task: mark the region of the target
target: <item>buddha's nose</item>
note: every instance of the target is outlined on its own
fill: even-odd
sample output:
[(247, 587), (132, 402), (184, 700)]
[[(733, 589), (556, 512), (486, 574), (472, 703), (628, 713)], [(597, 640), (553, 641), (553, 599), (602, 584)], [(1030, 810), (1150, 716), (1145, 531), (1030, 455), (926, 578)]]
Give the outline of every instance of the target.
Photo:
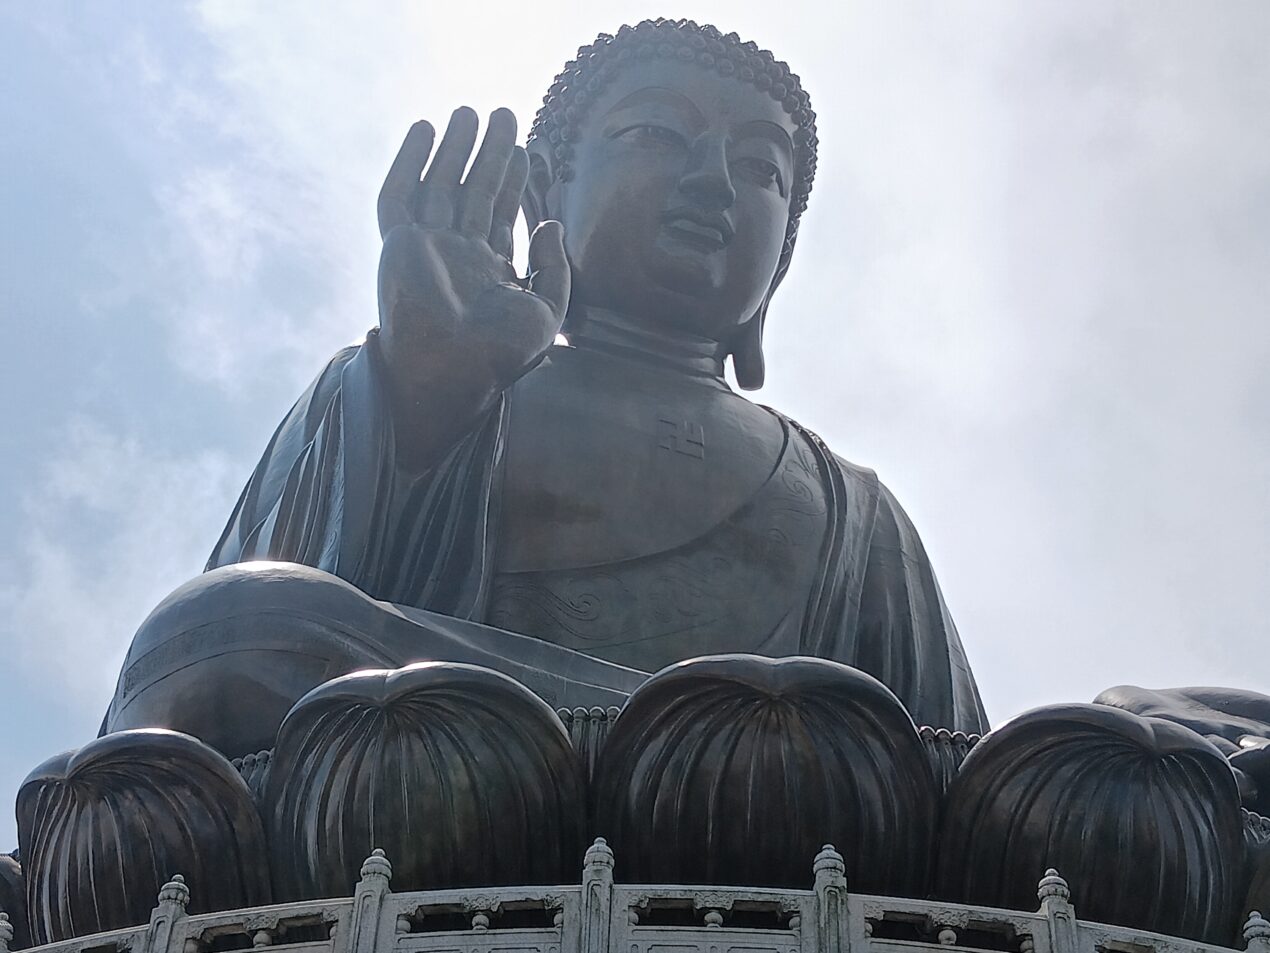
[(725, 142), (722, 137), (703, 138), (694, 145), (689, 166), (679, 184), (679, 190), (696, 204), (711, 210), (726, 210), (734, 204), (736, 197), (728, 166)]

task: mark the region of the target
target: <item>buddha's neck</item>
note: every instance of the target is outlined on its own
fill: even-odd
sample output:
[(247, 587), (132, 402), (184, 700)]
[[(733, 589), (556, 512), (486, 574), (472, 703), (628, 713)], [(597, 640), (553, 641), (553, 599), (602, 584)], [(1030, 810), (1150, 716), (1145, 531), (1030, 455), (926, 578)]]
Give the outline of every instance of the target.
[(590, 307), (579, 306), (570, 309), (568, 339), (573, 347), (607, 354), (619, 358), (681, 372), (691, 376), (723, 381), (726, 349), (720, 342), (690, 333), (648, 323), (614, 311)]

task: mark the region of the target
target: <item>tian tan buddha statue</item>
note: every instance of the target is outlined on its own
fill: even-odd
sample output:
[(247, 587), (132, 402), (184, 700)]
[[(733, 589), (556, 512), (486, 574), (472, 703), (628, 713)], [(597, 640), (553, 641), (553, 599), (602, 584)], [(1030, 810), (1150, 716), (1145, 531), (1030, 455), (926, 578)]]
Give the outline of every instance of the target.
[[(584, 47), (551, 86), (522, 149), (511, 112), (494, 112), (477, 149), (478, 116), (459, 108), (438, 143), (424, 121), (410, 129), (380, 194), (379, 322), (362, 343), (337, 352), (277, 428), (201, 575), (160, 604), (135, 636), (99, 740), (35, 769), (18, 804), (30, 931), (39, 942), (144, 920), (158, 885), (179, 868), (205, 910), (350, 893), (360, 860), (375, 846), (390, 850), (399, 889), (572, 881), (585, 842), (606, 836), (626, 882), (798, 884), (817, 847), (831, 841), (844, 853), (853, 890), (1027, 907), (1038, 875), (1056, 865), (1070, 878), (1084, 916), (1224, 943), (1265, 884), (1259, 865), (1265, 839), (1255, 809), (1270, 700), (1249, 693), (1169, 694), (1117, 689), (1095, 704), (1036, 709), (978, 740), (988, 727), (966, 656), (914, 527), (872, 471), (837, 458), (811, 430), (732, 391), (723, 374), (729, 358), (742, 389), (764, 383), (763, 327), (791, 260), (816, 169), (816, 119), (797, 76), (765, 50), (689, 21), (647, 21)], [(522, 209), (532, 232), (524, 278), (511, 265), (513, 221)]]

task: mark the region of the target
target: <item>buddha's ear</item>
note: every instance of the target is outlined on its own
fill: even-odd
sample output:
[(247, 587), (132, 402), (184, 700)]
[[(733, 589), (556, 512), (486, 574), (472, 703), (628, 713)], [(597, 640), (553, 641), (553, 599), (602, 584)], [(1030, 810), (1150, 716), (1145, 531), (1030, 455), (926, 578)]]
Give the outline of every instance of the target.
[(745, 390), (757, 390), (763, 386), (765, 379), (765, 363), (762, 345), (763, 329), (771, 296), (770, 291), (754, 315), (737, 329), (731, 352), (733, 366), (738, 385)]
[(757, 390), (763, 386), (765, 379), (765, 363), (762, 345), (764, 326), (771, 299), (787, 274), (797, 236), (797, 223), (795, 220), (787, 230), (786, 240), (773, 280), (761, 304), (753, 316), (738, 328), (733, 338), (730, 351), (738, 385), (745, 390)]
[(553, 186), (554, 178), (547, 156), (532, 143), (528, 147), (530, 167), (527, 183), (522, 196), (521, 205), (526, 218), (528, 230), (531, 234), (539, 223), (552, 217), (548, 213), (548, 194)]

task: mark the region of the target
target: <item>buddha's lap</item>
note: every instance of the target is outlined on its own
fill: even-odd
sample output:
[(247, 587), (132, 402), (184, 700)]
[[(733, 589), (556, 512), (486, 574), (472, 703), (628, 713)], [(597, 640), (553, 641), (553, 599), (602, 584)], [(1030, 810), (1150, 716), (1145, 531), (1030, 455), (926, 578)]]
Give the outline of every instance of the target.
[(192, 735), (232, 757), (271, 747), (282, 719), (298, 699), (327, 680), (361, 669), (394, 668), (416, 661), (439, 660), (484, 665), (521, 681), (555, 707), (620, 704), (647, 674), (596, 660), (564, 648), (510, 632), (375, 600), (335, 575), (297, 564), (256, 562), (227, 566), (199, 576), (176, 590), (155, 609), (138, 630), (126, 658), (104, 728), (109, 732), (144, 727), (164, 727)]

